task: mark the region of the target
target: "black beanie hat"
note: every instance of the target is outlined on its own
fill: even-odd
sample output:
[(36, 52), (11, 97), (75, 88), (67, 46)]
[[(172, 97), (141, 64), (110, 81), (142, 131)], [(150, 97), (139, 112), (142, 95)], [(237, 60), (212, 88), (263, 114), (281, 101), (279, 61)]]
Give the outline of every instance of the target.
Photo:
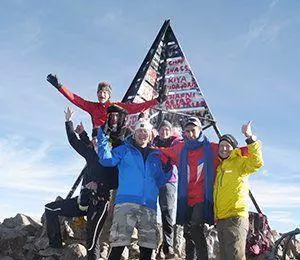
[(219, 143), (224, 140), (231, 144), (233, 148), (237, 148), (238, 144), (238, 141), (230, 134), (226, 134), (222, 136), (221, 137), (219, 141)]
[(128, 114), (127, 110), (126, 110), (120, 106), (117, 105), (117, 104), (114, 104), (110, 105), (107, 109), (107, 113), (117, 112), (118, 113), (122, 113), (127, 115)]

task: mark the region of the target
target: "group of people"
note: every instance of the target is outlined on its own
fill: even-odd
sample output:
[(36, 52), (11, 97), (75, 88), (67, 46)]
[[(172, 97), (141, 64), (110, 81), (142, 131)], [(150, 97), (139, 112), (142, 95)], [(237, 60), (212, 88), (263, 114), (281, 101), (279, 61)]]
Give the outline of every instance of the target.
[[(143, 103), (113, 103), (109, 100), (112, 90), (109, 83), (103, 82), (98, 84), (97, 94), (99, 102), (88, 101), (71, 92), (59, 82), (56, 76), (49, 74), (47, 80), (75, 105), (86, 111), (91, 115), (94, 129), (91, 142), (81, 123), (74, 130), (71, 118), (73, 113), (69, 108), (65, 111), (67, 136), (72, 147), (86, 159), (85, 173), (80, 194), (77, 198), (52, 202), (46, 205), (45, 209), (49, 242), (50, 246), (60, 248), (62, 244), (58, 216), (87, 216), (87, 241), (88, 259), (100, 259), (100, 236), (108, 211), (110, 202), (113, 212), (109, 236), (110, 248), (108, 259), (113, 260), (120, 259), (125, 246), (130, 246), (133, 230), (137, 228), (140, 259), (151, 259), (152, 251), (158, 247), (159, 233), (157, 222), (157, 200), (161, 210), (163, 237), (161, 246), (165, 259), (177, 259), (174, 250), (174, 223), (183, 226), (185, 242), (185, 259), (208, 259), (207, 245), (204, 230), (205, 223), (217, 227), (221, 259), (245, 259), (245, 247), (248, 228), (248, 176), (259, 169), (263, 164), (260, 141), (252, 134), (251, 121), (242, 126), (242, 132), (246, 138), (247, 147), (238, 147), (238, 142), (231, 134), (222, 135), (218, 143), (210, 142), (203, 132), (201, 121), (196, 117), (189, 117), (183, 125), (181, 137), (173, 134), (173, 125), (164, 119), (158, 127), (158, 135), (153, 137), (153, 126), (147, 117), (141, 117), (132, 130), (126, 127), (125, 120), (126, 114), (139, 113), (165, 101), (167, 97), (166, 86), (161, 89), (157, 98)], [(110, 190), (117, 190), (114, 200), (110, 198)]]

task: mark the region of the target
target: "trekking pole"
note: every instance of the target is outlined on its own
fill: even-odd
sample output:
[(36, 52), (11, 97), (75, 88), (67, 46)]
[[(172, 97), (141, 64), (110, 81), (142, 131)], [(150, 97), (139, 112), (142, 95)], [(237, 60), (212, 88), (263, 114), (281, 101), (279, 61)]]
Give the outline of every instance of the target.
[(85, 165), (85, 166), (75, 181), (69, 192), (66, 197), (66, 199), (70, 199), (73, 195), (75, 191), (79, 185), (83, 177), (85, 169), (86, 169), (87, 165)]
[[(82, 170), (77, 178), (74, 183), (66, 197), (66, 199), (71, 199), (73, 195), (83, 178), (84, 173), (87, 166), (87, 163), (84, 168)], [(74, 233), (73, 232), (72, 228), (70, 226), (69, 221), (70, 217), (63, 217), (62, 220), (63, 225), (64, 223), (64, 228), (65, 228), (67, 233), (70, 234)]]
[(254, 205), (258, 213), (262, 214), (262, 212), (253, 195), (251, 191), (252, 190), (249, 190), (249, 194), (250, 198)]

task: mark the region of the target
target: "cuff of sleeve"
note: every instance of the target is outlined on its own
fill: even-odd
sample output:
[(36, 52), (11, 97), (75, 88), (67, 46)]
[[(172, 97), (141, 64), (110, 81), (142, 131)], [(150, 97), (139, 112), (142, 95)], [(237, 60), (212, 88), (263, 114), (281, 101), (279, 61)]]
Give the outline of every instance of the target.
[(247, 144), (249, 144), (253, 143), (257, 141), (257, 137), (254, 135), (253, 135), (249, 137), (245, 140)]
[(79, 134), (80, 138), (82, 137), (86, 137), (87, 136), (87, 132), (85, 131), (83, 131), (83, 132)]

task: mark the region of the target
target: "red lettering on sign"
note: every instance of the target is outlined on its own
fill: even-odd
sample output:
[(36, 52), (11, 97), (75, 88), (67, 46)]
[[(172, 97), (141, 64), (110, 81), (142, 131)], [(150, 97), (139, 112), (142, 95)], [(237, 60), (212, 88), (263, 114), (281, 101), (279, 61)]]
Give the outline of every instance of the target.
[(190, 70), (188, 66), (189, 65), (183, 65), (181, 66), (171, 67), (166, 69), (166, 75), (174, 74), (179, 73), (191, 71)]
[(182, 58), (177, 59), (176, 60), (174, 59), (169, 61), (168, 64), (170, 66), (177, 65), (182, 63), (186, 61)]

